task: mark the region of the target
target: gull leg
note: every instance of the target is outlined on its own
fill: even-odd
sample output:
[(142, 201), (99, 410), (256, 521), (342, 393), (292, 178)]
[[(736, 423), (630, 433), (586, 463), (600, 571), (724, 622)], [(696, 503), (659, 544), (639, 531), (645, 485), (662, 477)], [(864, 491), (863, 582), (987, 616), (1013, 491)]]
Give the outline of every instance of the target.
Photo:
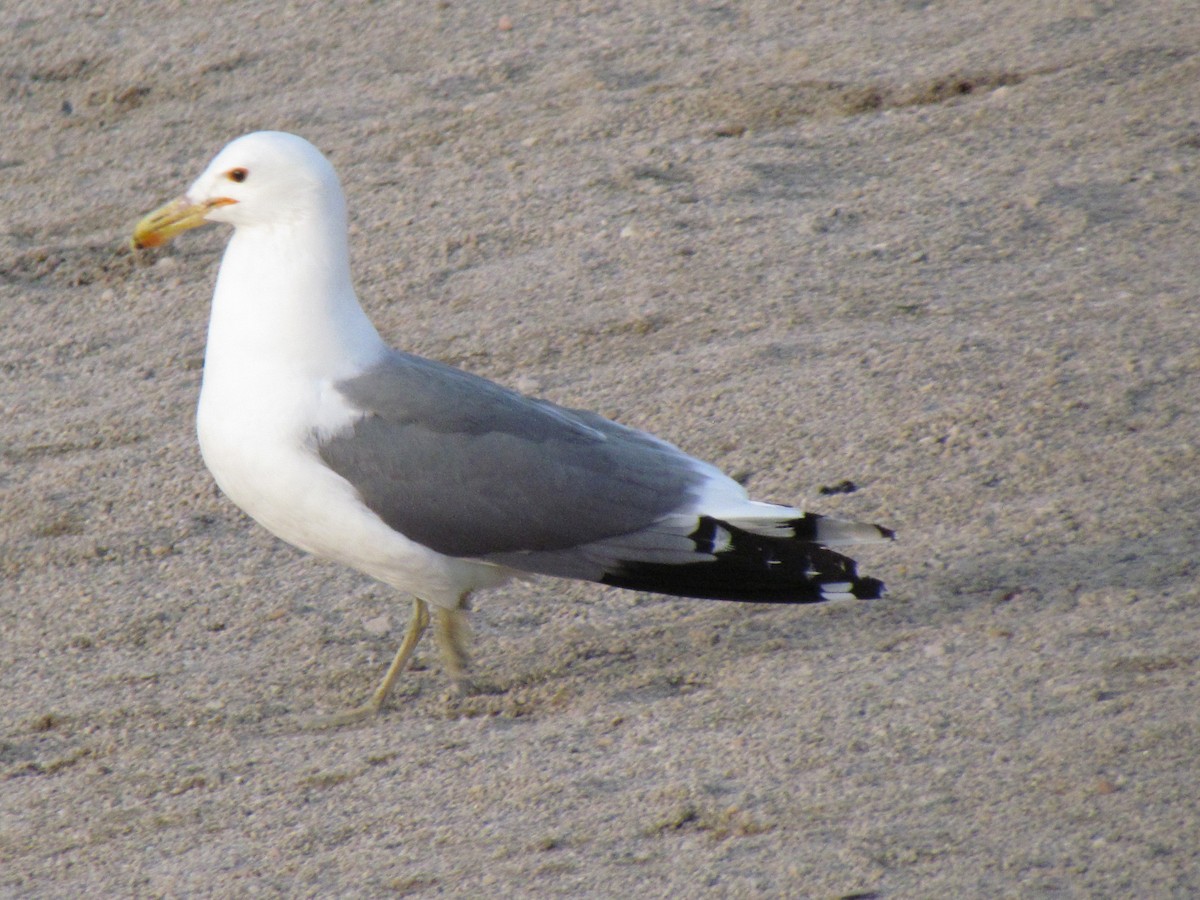
[(435, 609), (435, 637), (441, 652), (447, 672), (462, 695), (471, 691), (471, 683), (467, 673), (469, 661), (466, 647), (470, 636), (466, 613), (467, 604), (465, 595), (460, 599), (458, 608), (450, 609), (439, 607)]
[(385, 702), (395, 681), (409, 660), (430, 620), (428, 607), (425, 601), (414, 597), (412, 617), (402, 642), (390, 666), (370, 699), (361, 705), (348, 710), (326, 716), (315, 717), (306, 723), (308, 727), (317, 729), (335, 727), (353, 723), (378, 714)]
[(396, 654), (384, 677), (369, 701), (363, 705), (371, 714), (378, 713), (384, 704), (395, 681), (409, 660), (429, 622), (429, 614), (427, 604), (419, 598), (414, 598), (413, 612), (408, 629)]

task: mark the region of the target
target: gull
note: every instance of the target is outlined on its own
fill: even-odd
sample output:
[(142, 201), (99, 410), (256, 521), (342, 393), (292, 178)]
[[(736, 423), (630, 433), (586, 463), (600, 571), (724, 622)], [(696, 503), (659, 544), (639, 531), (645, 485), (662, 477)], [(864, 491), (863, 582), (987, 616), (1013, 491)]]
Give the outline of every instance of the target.
[(892, 539), (892, 530), (751, 499), (739, 483), (661, 439), (590, 413), (531, 398), (454, 367), (391, 349), (360, 307), (351, 281), (345, 196), (332, 165), (310, 142), (283, 132), (255, 132), (228, 143), (182, 196), (141, 219), (132, 237), (135, 249), (159, 246), (183, 231), (213, 222), (233, 226), (213, 295), (196, 430), (204, 462), (224, 494), (262, 526), (303, 551), (350, 566), (412, 597), (412, 617), (394, 660), (367, 703), (317, 722), (334, 726), (378, 714), (431, 619), (447, 671), (460, 687), (466, 687), (466, 612), (471, 594), (521, 576), (546, 575), (685, 597), (782, 603), (881, 597), (883, 582), (858, 575), (855, 562), (833, 548)]

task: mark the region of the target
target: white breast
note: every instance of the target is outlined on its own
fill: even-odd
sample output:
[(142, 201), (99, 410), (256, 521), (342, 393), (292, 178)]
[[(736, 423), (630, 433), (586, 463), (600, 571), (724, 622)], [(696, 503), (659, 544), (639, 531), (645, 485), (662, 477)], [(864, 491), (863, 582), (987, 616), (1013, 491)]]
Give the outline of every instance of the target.
[(332, 433), (351, 424), (359, 413), (348, 407), (329, 379), (282, 372), (268, 364), (244, 362), (233, 368), (216, 361), (206, 370), (197, 416), (197, 433), (204, 461), (223, 492), (245, 512), (277, 536), (307, 552), (338, 561), (435, 604), (453, 606), (465, 591), (502, 583), (511, 573), (494, 566), (446, 557), (395, 532), (364, 505), (352, 485), (325, 465), (316, 452), (314, 433)]

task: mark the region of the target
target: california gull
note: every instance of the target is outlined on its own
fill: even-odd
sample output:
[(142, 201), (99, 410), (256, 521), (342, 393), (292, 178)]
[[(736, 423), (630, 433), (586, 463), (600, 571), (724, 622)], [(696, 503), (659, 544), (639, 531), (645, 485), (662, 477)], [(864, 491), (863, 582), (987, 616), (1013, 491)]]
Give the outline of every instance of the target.
[(448, 365), (393, 350), (381, 338), (358, 303), (350, 276), (346, 205), (335, 170), (314, 146), (291, 133), (259, 132), (238, 138), (223, 149), (183, 196), (145, 217), (134, 230), (135, 247), (155, 247), (185, 230), (216, 221), (235, 228), (221, 262), (211, 313), (196, 428), (204, 461), (225, 495), (274, 534), (305, 551), (349, 565), (414, 597), (411, 622), (391, 666), (369, 702), (332, 720), (339, 723), (379, 712), (432, 615), (448, 672), (461, 685), (465, 677), (465, 611), (470, 593), (531, 573), (586, 580), (632, 589), (699, 598), (788, 603), (882, 596), (882, 582), (857, 575), (855, 562), (831, 548), (890, 539), (891, 530), (752, 500), (738, 482), (654, 436), (582, 411), (531, 398)]

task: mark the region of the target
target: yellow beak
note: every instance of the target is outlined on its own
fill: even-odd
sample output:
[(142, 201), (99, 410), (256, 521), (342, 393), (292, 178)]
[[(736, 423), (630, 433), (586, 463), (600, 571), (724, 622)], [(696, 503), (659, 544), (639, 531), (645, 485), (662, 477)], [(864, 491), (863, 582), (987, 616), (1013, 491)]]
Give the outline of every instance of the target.
[(131, 245), (135, 250), (160, 246), (181, 232), (208, 224), (205, 217), (211, 209), (237, 202), (226, 198), (219, 198), (198, 204), (190, 201), (185, 196), (181, 196), (145, 216), (135, 227), (131, 241)]

